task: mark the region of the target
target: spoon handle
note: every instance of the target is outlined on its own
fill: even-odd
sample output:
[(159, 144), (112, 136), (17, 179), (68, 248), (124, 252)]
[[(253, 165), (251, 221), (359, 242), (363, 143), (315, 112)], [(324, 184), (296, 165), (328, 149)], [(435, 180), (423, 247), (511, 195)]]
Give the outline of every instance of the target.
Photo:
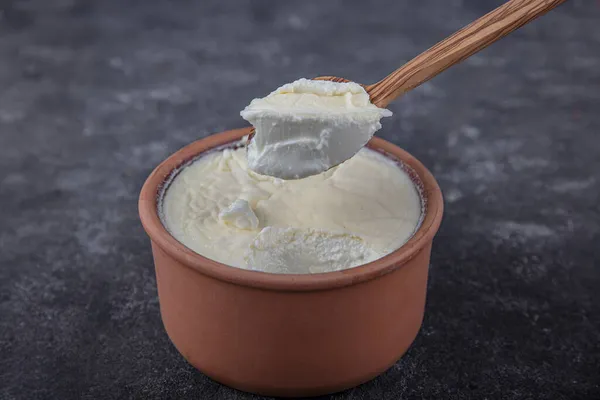
[(511, 0), (471, 23), (419, 55), (377, 83), (365, 87), (371, 98), (371, 102), (379, 107), (384, 107), (401, 95), (434, 77), (441, 72), (453, 65), (460, 62), (505, 36), (539, 16), (544, 14), (565, 1), (566, 0)]

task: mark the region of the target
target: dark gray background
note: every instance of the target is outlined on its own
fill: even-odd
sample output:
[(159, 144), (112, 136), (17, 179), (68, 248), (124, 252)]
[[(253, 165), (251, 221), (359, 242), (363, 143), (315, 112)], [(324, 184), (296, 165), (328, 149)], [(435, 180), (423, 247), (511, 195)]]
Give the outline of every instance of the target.
[[(186, 364), (170, 343), (161, 325), (149, 242), (138, 220), (136, 202), (140, 186), (153, 167), (170, 153), (192, 141), (214, 132), (245, 125), (238, 112), (252, 99), (296, 78), (330, 74), (366, 83), (374, 82), (439, 40), (502, 2), (498, 1), (235, 1), (1, 0), (0, 13), (0, 399), (149, 398), (257, 399), (214, 383)], [(380, 378), (330, 399), (468, 398), (481, 399), (600, 399), (600, 129), (600, 1), (573, 0), (391, 104), (394, 114), (377, 134), (411, 151), (433, 171), (445, 193), (447, 211), (433, 250), (426, 316), (421, 333), (404, 358)]]

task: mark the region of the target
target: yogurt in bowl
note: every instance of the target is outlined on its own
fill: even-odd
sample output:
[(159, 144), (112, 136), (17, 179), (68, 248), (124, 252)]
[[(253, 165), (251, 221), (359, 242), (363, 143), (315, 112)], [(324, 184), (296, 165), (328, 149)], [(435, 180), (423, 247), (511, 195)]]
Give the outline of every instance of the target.
[(249, 169), (246, 149), (243, 145), (209, 153), (194, 160), (181, 169), (172, 177), (162, 193), (159, 208), (162, 221), (169, 232), (179, 241), (192, 250), (210, 259), (235, 267), (265, 272), (298, 274), (332, 272), (365, 264), (389, 254), (404, 244), (417, 229), (422, 217), (423, 205), (418, 186), (414, 184), (404, 166), (371, 149), (364, 148), (350, 159), (324, 173), (297, 180), (283, 180), (256, 173)]

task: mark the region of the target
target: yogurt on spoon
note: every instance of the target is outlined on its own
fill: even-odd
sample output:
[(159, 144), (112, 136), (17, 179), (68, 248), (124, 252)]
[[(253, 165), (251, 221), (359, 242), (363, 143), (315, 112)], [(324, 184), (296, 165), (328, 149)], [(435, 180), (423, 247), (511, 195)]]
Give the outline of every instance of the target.
[(372, 104), (368, 94), (362, 86), (353, 82), (340, 82), (301, 79), (282, 86), (264, 98), (255, 99), (239, 114), (255, 127), (255, 133), (248, 146), (247, 156), (249, 168), (255, 172), (283, 179), (297, 179), (321, 173), (350, 158), (360, 150), (381, 127), (380, 118), (392, 116), (392, 112), (378, 107)]

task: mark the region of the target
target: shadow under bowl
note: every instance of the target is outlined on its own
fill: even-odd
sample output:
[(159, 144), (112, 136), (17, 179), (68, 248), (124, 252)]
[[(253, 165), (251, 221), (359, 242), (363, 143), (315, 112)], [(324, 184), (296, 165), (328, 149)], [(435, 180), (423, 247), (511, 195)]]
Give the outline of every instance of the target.
[(432, 242), (442, 220), (443, 204), (441, 191), (433, 176), (417, 159), (398, 147), (380, 138), (373, 138), (367, 146), (405, 165), (415, 183), (419, 185), (424, 203), (424, 215), (420, 226), (415, 233), (401, 248), (374, 262), (346, 270), (319, 274), (296, 275), (274, 274), (241, 269), (225, 265), (199, 255), (178, 242), (164, 227), (159, 217), (158, 206), (160, 196), (169, 179), (178, 169), (204, 152), (236, 142), (249, 133), (250, 129), (246, 128), (216, 134), (192, 143), (170, 156), (152, 172), (142, 188), (139, 200), (139, 212), (142, 223), (151, 240), (162, 319), (168, 335), (175, 346), (188, 362), (216, 381), (243, 391), (272, 396), (315, 396), (344, 390), (368, 381), (391, 367), (407, 350), (417, 335), (423, 319), (428, 271)]

